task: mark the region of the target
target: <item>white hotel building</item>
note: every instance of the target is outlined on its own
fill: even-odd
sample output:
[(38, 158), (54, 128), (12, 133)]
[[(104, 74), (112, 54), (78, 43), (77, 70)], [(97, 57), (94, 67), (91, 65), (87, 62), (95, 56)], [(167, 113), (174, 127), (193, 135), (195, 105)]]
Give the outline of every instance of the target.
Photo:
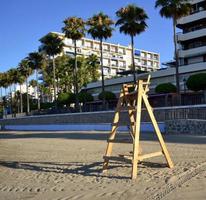
[[(103, 42), (103, 56), (104, 74), (106, 78), (110, 78), (116, 76), (117, 72), (121, 72), (127, 70), (129, 70), (131, 65), (131, 55), (132, 51), (131, 46), (122, 46), (122, 45), (105, 42)], [(143, 50), (135, 49), (135, 60), (136, 68), (137, 70), (148, 71), (155, 71), (159, 69), (160, 67), (160, 55), (157, 53), (147, 51)], [(77, 53), (80, 55), (84, 56), (88, 56), (92, 54), (94, 54), (100, 57), (100, 42), (96, 40), (85, 38), (80, 39), (82, 40), (77, 41)], [(72, 40), (67, 38), (64, 38), (64, 45), (65, 43), (64, 52), (65, 54), (73, 56), (74, 54), (74, 45)], [(61, 36), (64, 36), (64, 34), (56, 32), (55, 33)]]
[(184, 17), (179, 20), (178, 19), (177, 27), (181, 29), (183, 31), (177, 35), (177, 40), (179, 47), (179, 59), (180, 67), (184, 66), (188, 68), (193, 68), (195, 72), (197, 70), (206, 70), (206, 0), (191, 0), (190, 2), (192, 5), (192, 10), (190, 14), (190, 15)]

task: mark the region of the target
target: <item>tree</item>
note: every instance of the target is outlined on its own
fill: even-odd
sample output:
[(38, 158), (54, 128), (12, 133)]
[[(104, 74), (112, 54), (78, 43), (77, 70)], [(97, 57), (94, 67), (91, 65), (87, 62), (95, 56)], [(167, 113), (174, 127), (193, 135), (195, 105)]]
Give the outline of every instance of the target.
[(124, 34), (129, 35), (130, 35), (131, 39), (132, 52), (131, 54), (133, 75), (134, 79), (134, 82), (136, 82), (135, 69), (134, 50), (134, 38), (135, 36), (140, 34), (145, 31), (147, 27), (146, 20), (148, 17), (144, 10), (141, 8), (140, 8), (133, 4), (129, 4), (128, 6), (120, 8), (116, 13), (118, 19), (115, 25), (120, 27), (119, 29), (121, 33), (123, 32)]
[[(7, 79), (9, 84), (10, 90), (10, 108), (12, 116), (13, 116), (13, 114), (17, 111), (13, 112), (16, 107), (16, 106), (13, 102), (12, 86), (14, 83), (14, 87), (18, 82), (18, 74), (19, 76), (18, 71), (16, 68), (12, 68), (8, 70), (7, 73), (9, 78)], [(15, 97), (15, 95), (13, 96)], [(14, 99), (15, 102), (15, 98)]]
[(25, 77), (26, 83), (26, 91), (27, 89), (26, 93), (28, 94), (26, 94), (27, 102), (27, 116), (30, 112), (30, 105), (29, 96), (28, 81), (29, 76), (31, 75), (33, 71), (30, 65), (30, 61), (29, 60), (25, 58), (25, 59), (22, 60), (19, 64), (19, 65), (18, 69), (21, 75)]
[(102, 91), (98, 96), (98, 97), (101, 101), (104, 97), (106, 101), (115, 100), (116, 99), (116, 95), (112, 92), (108, 91), (104, 91), (104, 94)]
[(43, 55), (44, 54), (42, 54), (38, 52), (31, 52), (33, 53), (29, 53), (28, 58), (28, 59), (31, 63), (30, 64), (33, 70), (35, 70), (36, 74), (36, 93), (38, 104), (38, 109), (39, 111), (41, 107), (40, 106), (39, 90), (38, 76), (39, 70), (40, 70), (44, 69), (46, 65), (46, 61)]
[(59, 54), (63, 51), (63, 46), (64, 46), (62, 38), (60, 38), (60, 36), (55, 33), (50, 33), (40, 39), (41, 44), (42, 42), (42, 46), (40, 50), (41, 51), (45, 51), (48, 56), (52, 57), (53, 73), (53, 79), (54, 97), (55, 102), (56, 100), (56, 94), (57, 96), (56, 89), (56, 82), (55, 65), (55, 56)]
[(191, 9), (191, 5), (188, 0), (156, 0), (155, 8), (160, 8), (160, 10), (159, 12), (161, 16), (167, 18), (172, 19), (173, 23), (173, 39), (175, 52), (175, 56), (176, 66), (175, 65), (176, 73), (176, 80), (177, 94), (179, 97), (179, 104), (180, 102), (180, 92), (179, 73), (179, 59), (177, 45), (177, 41), (176, 30), (177, 20), (189, 14)]
[(80, 40), (83, 36), (84, 38), (85, 32), (85, 22), (80, 18), (74, 17), (70, 17), (64, 20), (64, 22), (65, 26), (62, 29), (62, 30), (65, 34), (66, 37), (72, 39), (74, 43), (74, 47), (75, 51), (74, 53), (75, 59), (74, 76), (74, 80), (75, 84), (74, 83), (75, 88), (76, 100), (75, 104), (75, 108), (79, 111), (79, 104), (77, 96), (78, 96), (79, 88), (78, 90), (77, 75), (77, 40)]
[(20, 88), (19, 94), (20, 98), (20, 112), (23, 113), (23, 104), (22, 89), (22, 84), (26, 81), (26, 77), (22, 74), (21, 73), (20, 69), (18, 68), (17, 67), (18, 75), (19, 73), (17, 83), (19, 84)]
[(164, 84), (160, 84), (156, 86), (155, 91), (157, 93), (161, 93), (159, 94), (164, 93), (172, 93), (176, 92), (176, 88), (177, 90), (176, 86), (171, 83), (162, 83)]
[(79, 102), (82, 103), (90, 102), (94, 100), (93, 96), (91, 94), (84, 91), (81, 91), (78, 95)]
[(86, 66), (85, 66), (87, 69), (88, 74), (90, 78), (90, 80), (88, 81), (92, 82), (97, 81), (99, 79), (100, 75), (98, 70), (99, 68), (99, 63), (98, 56), (94, 54), (89, 55), (86, 59)]
[(191, 75), (187, 80), (186, 82), (187, 88), (193, 91), (198, 91), (203, 90), (204, 94), (204, 98), (206, 103), (206, 73), (199, 73), (197, 74)]
[(75, 94), (71, 93), (60, 93), (58, 96), (57, 100), (59, 105), (62, 106), (66, 105), (70, 105), (70, 104), (75, 102)]
[[(9, 77), (8, 73), (4, 72), (3, 74), (2, 72), (1, 83), (1, 87), (3, 87), (5, 91), (5, 96), (3, 98), (3, 102), (4, 110), (7, 106), (7, 89), (9, 85)], [(5, 116), (7, 114), (5, 111)]]
[(73, 71), (74, 67), (75, 66), (71, 66), (70, 63), (71, 58), (67, 55), (63, 54), (62, 56), (58, 56), (55, 60), (56, 69), (56, 73), (58, 82), (58, 87), (60, 90), (60, 92), (71, 92), (74, 82), (74, 78), (73, 74), (74, 70)]
[[(88, 19), (87, 23), (88, 27), (88, 32), (95, 40), (96, 38), (100, 40), (100, 50), (101, 55), (100, 57), (101, 62), (101, 67), (102, 85), (102, 90), (103, 94), (105, 90), (104, 80), (104, 76), (103, 61), (103, 42), (104, 38), (105, 40), (111, 37), (113, 29), (112, 26), (114, 23), (109, 17), (109, 16), (101, 12)], [(103, 107), (105, 107), (105, 99), (103, 96)]]

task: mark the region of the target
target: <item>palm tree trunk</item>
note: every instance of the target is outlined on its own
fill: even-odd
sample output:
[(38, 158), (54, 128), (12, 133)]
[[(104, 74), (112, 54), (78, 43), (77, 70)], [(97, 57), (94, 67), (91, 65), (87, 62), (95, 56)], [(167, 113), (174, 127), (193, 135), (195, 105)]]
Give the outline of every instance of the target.
[(28, 91), (29, 93), (28, 86), (28, 77), (26, 77), (26, 84), (27, 98), (27, 116), (30, 112), (30, 107), (29, 96)]
[(0, 98), (2, 105), (2, 112), (3, 110), (2, 114), (4, 117), (4, 106), (3, 99), (2, 86), (0, 89), (0, 96), (1, 94)]
[(5, 86), (4, 90), (5, 88), (5, 111), (4, 109), (5, 113), (5, 118), (7, 118), (7, 96), (6, 98), (7, 94), (7, 88)]
[(37, 104), (38, 107), (38, 110), (40, 110), (40, 102), (39, 93), (39, 89), (38, 76), (38, 70), (36, 67), (36, 83), (37, 81), (36, 90), (37, 102), (38, 106)]
[(136, 82), (136, 78), (135, 69), (135, 65), (134, 52), (134, 37), (135, 36), (131, 35), (131, 39), (132, 51), (131, 55), (132, 54), (131, 56), (132, 62), (133, 78), (135, 84)]
[(3, 100), (2, 97), (3, 99), (2, 90), (2, 86), (0, 89), (0, 100), (3, 101)]
[(74, 40), (75, 55), (75, 62), (74, 75), (75, 89), (75, 108), (78, 112), (79, 110), (79, 106), (78, 91), (78, 85), (77, 70), (77, 47), (76, 40)]
[(12, 117), (13, 117), (13, 102), (12, 93), (12, 89), (11, 85), (9, 86), (10, 92), (10, 109)]
[(22, 85), (20, 83), (20, 112), (23, 113), (23, 105), (22, 92)]
[[(56, 72), (54, 71), (56, 71), (55, 67), (56, 68), (55, 63), (55, 59), (54, 55), (52, 60), (53, 64), (53, 80), (54, 94), (54, 101), (56, 102)], [(57, 103), (55, 103), (55, 104), (56, 104)]]
[(177, 46), (177, 42), (176, 29), (176, 21), (177, 20), (173, 19), (173, 34), (174, 38), (172, 39), (174, 39), (175, 55), (175, 60), (176, 64), (175, 67), (176, 75), (175, 73), (176, 81), (177, 94), (177, 98), (178, 102), (177, 102), (180, 106), (181, 102), (180, 93), (180, 89), (179, 74), (179, 58)]
[(104, 76), (103, 60), (103, 42), (101, 38), (100, 40), (100, 48), (101, 58), (100, 56), (101, 62), (101, 69), (102, 83), (102, 87), (103, 101), (103, 109), (105, 109), (105, 93), (104, 95), (105, 91)]

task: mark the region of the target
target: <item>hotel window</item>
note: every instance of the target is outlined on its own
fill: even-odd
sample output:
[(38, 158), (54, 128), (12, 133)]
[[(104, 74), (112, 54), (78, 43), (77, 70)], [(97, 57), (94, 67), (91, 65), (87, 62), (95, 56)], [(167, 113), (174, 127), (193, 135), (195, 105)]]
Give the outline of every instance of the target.
[(67, 39), (67, 37), (64, 41), (66, 42), (63, 42), (67, 45), (72, 45), (73, 43), (71, 39)]
[(116, 69), (111, 69), (111, 75), (116, 75), (117, 71)]
[(123, 69), (126, 65), (125, 62), (119, 61), (119, 67), (123, 67)]
[(147, 65), (151, 67), (152, 66), (152, 62), (151, 61), (147, 61)]
[(123, 48), (119, 48), (119, 51), (117, 51), (121, 54), (125, 54), (124, 51), (124, 49)]
[(146, 57), (146, 53), (145, 52), (141, 52), (141, 57), (147, 58)]
[(105, 67), (103, 69), (105, 75), (108, 75), (109, 73), (109, 68)]
[(159, 56), (155, 54), (154, 57), (155, 60), (158, 60), (159, 58)]
[(117, 61), (115, 60), (111, 60), (111, 65), (113, 66), (117, 66)]
[(117, 52), (117, 47), (113, 46), (111, 46), (111, 51), (113, 52)]
[(104, 66), (108, 66), (109, 64), (109, 60), (107, 59), (103, 59), (103, 64)]
[(103, 50), (108, 51), (109, 51), (109, 46), (107, 45), (103, 45)]
[(140, 62), (140, 59), (136, 59), (135, 57), (135, 62)]
[(100, 49), (100, 45), (96, 43), (94, 43), (94, 49), (98, 49), (99, 50)]
[(154, 67), (158, 67), (158, 63), (156, 62), (154, 62)]
[(79, 40), (77, 42), (77, 47), (81, 47), (82, 46), (82, 42), (83, 41)]
[(141, 63), (143, 65), (147, 65), (147, 61), (146, 60), (142, 60)]
[(85, 41), (85, 46), (91, 48), (92, 44), (90, 41)]
[(148, 53), (147, 56), (148, 59), (152, 59), (152, 54), (150, 53)]

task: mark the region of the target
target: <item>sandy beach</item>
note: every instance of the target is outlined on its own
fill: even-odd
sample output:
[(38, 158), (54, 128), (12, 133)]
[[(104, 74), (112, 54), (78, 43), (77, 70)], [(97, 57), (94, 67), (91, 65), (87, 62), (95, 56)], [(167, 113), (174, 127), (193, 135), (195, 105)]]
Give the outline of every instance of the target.
[[(11, 131), (9, 132), (0, 132), (0, 200), (24, 200), (28, 199), (43, 200), (52, 200), (99, 199), (103, 200), (110, 199), (114, 200), (118, 199), (160, 199), (201, 200), (206, 199), (206, 136), (178, 135), (171, 135), (165, 136), (166, 142), (175, 166), (173, 169), (167, 168), (164, 157), (158, 157), (149, 159), (139, 164), (137, 180), (130, 180), (131, 168), (131, 164), (120, 161), (111, 161), (109, 169), (107, 173), (102, 173), (102, 167), (103, 157), (106, 148), (108, 132), (22, 132)], [(158, 151), (160, 147), (157, 141), (153, 139), (154, 134), (143, 134), (141, 144), (144, 153)], [(132, 150), (132, 144), (115, 144), (114, 147), (113, 155), (124, 154)], [(124, 138), (125, 134), (121, 133)]]

